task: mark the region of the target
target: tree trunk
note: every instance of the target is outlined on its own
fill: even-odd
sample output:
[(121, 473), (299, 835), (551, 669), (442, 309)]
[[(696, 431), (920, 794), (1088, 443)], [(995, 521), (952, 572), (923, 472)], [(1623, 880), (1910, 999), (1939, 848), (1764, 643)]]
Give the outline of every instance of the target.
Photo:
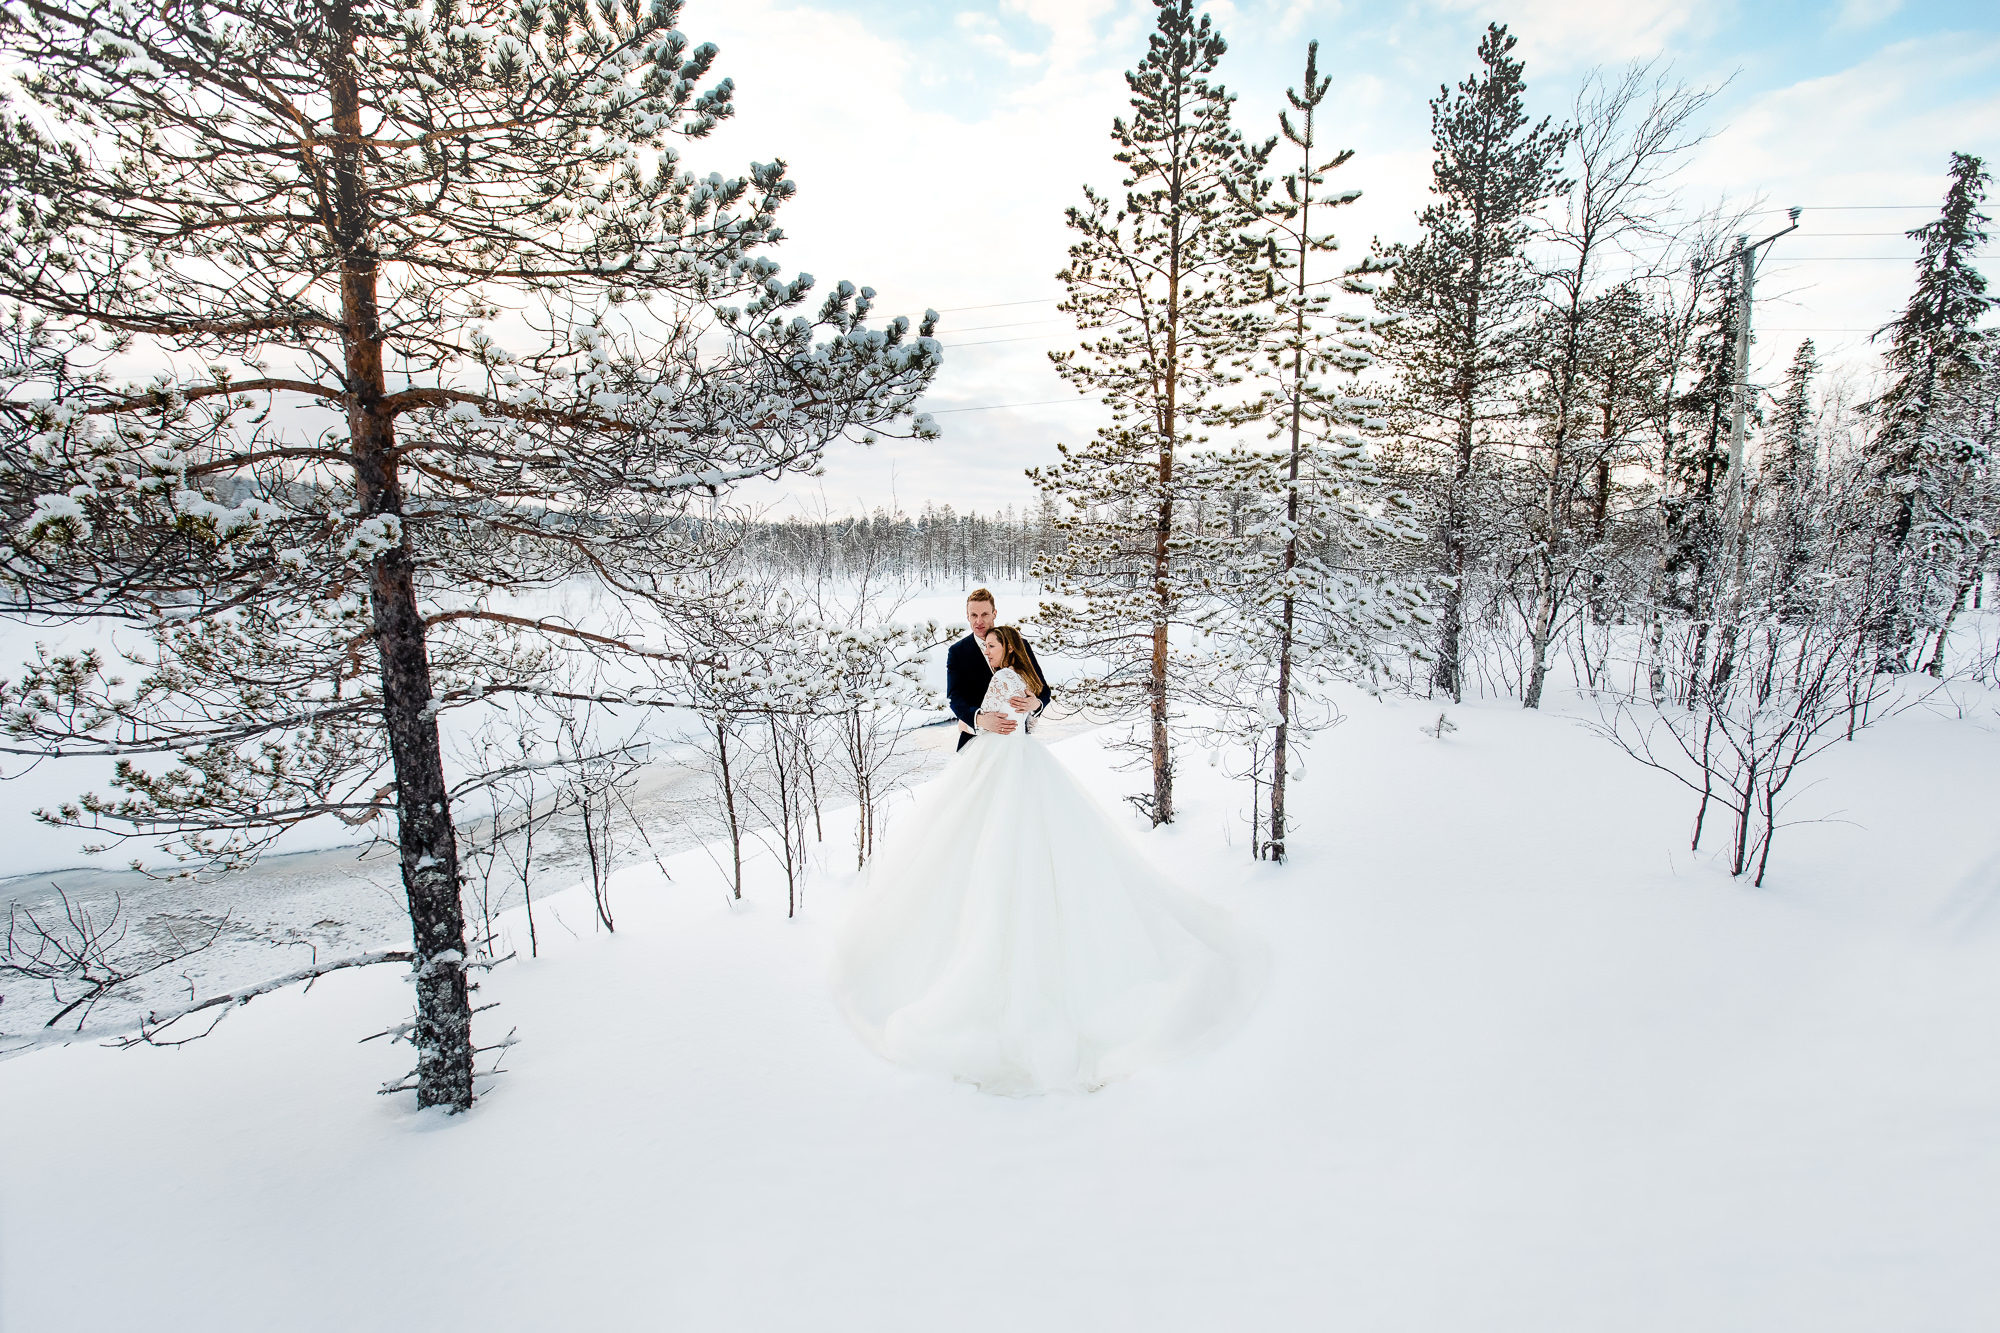
[(1587, 269), (1588, 248), (1586, 244), (1577, 262), (1565, 324), (1563, 358), (1558, 371), (1554, 428), (1543, 511), (1542, 541), (1535, 560), (1536, 602), (1531, 625), (1531, 667), (1523, 707), (1540, 708), (1547, 673), (1547, 659), (1560, 607), (1559, 548), (1564, 537), (1567, 496), (1564, 484), (1564, 469), (1568, 466), (1567, 442), (1574, 426), (1582, 352), (1582, 323), (1581, 293)]
[[(1283, 602), (1277, 694), (1278, 723), (1275, 729), (1269, 826), (1270, 832), (1268, 859), (1281, 863), (1286, 859), (1287, 748), (1290, 717), (1290, 690), (1295, 628), (1295, 600), (1287, 593)], [(1298, 455), (1295, 435), (1291, 471), (1292, 486), (1288, 502), (1288, 521), (1296, 525)], [(1296, 538), (1295, 534), (1288, 539), (1285, 558), (1285, 569), (1288, 576), (1296, 564)], [(1295, 406), (1294, 432), (1297, 427)]]
[(1455, 704), (1462, 702), (1463, 680), (1462, 653), (1463, 611), (1469, 550), (1468, 492), (1473, 469), (1476, 420), (1477, 333), (1479, 314), (1478, 284), (1482, 279), (1483, 262), (1475, 255), (1468, 315), (1468, 343), (1459, 366), (1457, 393), (1459, 407), (1452, 475), (1447, 487), (1443, 536), (1447, 567), (1452, 583), (1446, 592), (1440, 625), (1438, 658), (1432, 674), (1435, 687), (1447, 693)]
[(527, 792), (523, 830), (523, 850), (521, 868), (524, 906), (531, 948), (531, 958), (538, 958), (538, 938), (532, 903), (532, 846), (535, 826), (534, 797), (532, 784)]
[[(1172, 772), (1168, 730), (1167, 663), (1168, 627), (1164, 622), (1153, 625), (1152, 679), (1150, 694), (1150, 736), (1154, 785), (1152, 819), (1155, 825), (1171, 823), (1173, 816)], [(1170, 513), (1171, 501), (1162, 501), (1162, 514)], [(1164, 563), (1164, 539), (1159, 562)]]
[(742, 831), (737, 809), (727, 742), (729, 724), (725, 716), (718, 714), (715, 720), (719, 776), (732, 850), (732, 897), (739, 901), (742, 897)]
[(818, 756), (807, 728), (809, 723), (802, 720), (799, 725), (799, 745), (798, 752), (806, 779), (808, 797), (811, 803), (815, 842), (824, 842), (821, 799), (817, 786), (817, 770)]
[(1660, 706), (1665, 697), (1665, 673), (1662, 658), (1665, 631), (1664, 616), (1656, 599), (1650, 599), (1646, 612), (1645, 652), (1649, 699), (1655, 707)]
[(1177, 390), (1179, 338), (1180, 191), (1177, 178), (1172, 191), (1175, 213), (1169, 263), (1166, 321), (1167, 351), (1162, 398), (1160, 450), (1157, 477), (1160, 494), (1153, 553), (1153, 569), (1156, 612), (1152, 632), (1150, 723), (1154, 791), (1151, 816), (1154, 826), (1173, 822), (1172, 772), (1168, 730), (1168, 643), (1170, 591), (1170, 545), (1173, 517), (1172, 487), (1177, 427)]
[(1567, 461), (1566, 447), (1576, 375), (1576, 351), (1577, 332), (1573, 322), (1570, 337), (1571, 350), (1564, 364), (1564, 385), (1557, 404), (1558, 417), (1544, 502), (1542, 541), (1533, 564), (1537, 596), (1530, 627), (1531, 667), (1524, 698), (1524, 708), (1540, 708), (1547, 674), (1548, 656), (1560, 607), (1558, 553), (1564, 530), (1565, 498), (1562, 477)]
[(1753, 815), (1758, 778), (1757, 764), (1754, 756), (1749, 762), (1747, 770), (1738, 781), (1738, 792), (1741, 805), (1736, 811), (1736, 825), (1731, 854), (1732, 876), (1741, 877), (1746, 867), (1750, 850), (1749, 831)]
[[(377, 558), (371, 569), (371, 610), (380, 663), (384, 715), (396, 784), (400, 858), (417, 960), (418, 1105), (468, 1109), (472, 1099), (471, 1013), (464, 964), (466, 946), (457, 854), (432, 697), (424, 624), (414, 591), (414, 556), (406, 539)], [(350, 421), (359, 502), (363, 516), (400, 515), (403, 497), (393, 463), (393, 428), (369, 400), (382, 397), (379, 346), (371, 341), (349, 347), (349, 373), (355, 372)], [(370, 392), (365, 370), (372, 359), (374, 386)]]
[(1468, 546), (1458, 480), (1470, 467), (1462, 466), (1455, 473), (1447, 495), (1444, 534), (1445, 559), (1450, 581), (1444, 593), (1439, 633), (1437, 660), (1433, 670), (1433, 684), (1455, 703), (1462, 702), (1463, 680), (1462, 655), (1463, 616), (1468, 558)]
[(1559, 446), (1552, 463), (1544, 516), (1543, 542), (1535, 560), (1534, 576), (1537, 595), (1530, 628), (1531, 666), (1524, 694), (1524, 707), (1539, 709), (1547, 673), (1547, 660), (1558, 608), (1556, 545), (1559, 538), (1560, 508), (1560, 469), (1564, 463)]
[(1924, 669), (1933, 678), (1942, 678), (1947, 643), (1953, 627), (1977, 581), (1982, 575), (1983, 553), (1980, 560), (1975, 560), (1959, 584), (1952, 604), (1939, 627), (1935, 649)]
[(875, 820), (874, 794), (869, 749), (869, 735), (864, 726), (861, 713), (858, 708), (843, 714), (849, 763), (854, 776), (857, 802), (857, 869), (864, 867), (871, 852)]
[(1531, 664), (1523, 699), (1524, 707), (1538, 709), (1541, 703), (1547, 672), (1547, 657), (1552, 636), (1556, 607), (1553, 569), (1539, 566), (1536, 571), (1537, 596), (1530, 632)]
[[(397, 544), (376, 557), (370, 569), (371, 612), (381, 671), (383, 713), (396, 781), (399, 850), (416, 958), (417, 1105), (464, 1110), (471, 1106), (473, 1048), (458, 858), (432, 698), (425, 626), (414, 588), (414, 555), (406, 528)], [(358, 148), (335, 152), (335, 239), (342, 257), (343, 330), (351, 455), (356, 478), (356, 505), (362, 520), (383, 516), (402, 522), (403, 496), (397, 468), (393, 419), (381, 406), (386, 394), (377, 294), (378, 270), (368, 223)], [(362, 129), (352, 67), (337, 63), (330, 73), (337, 129), (359, 139)]]
[[(1290, 680), (1292, 664), (1294, 625), (1294, 600), (1288, 595), (1284, 600), (1281, 644), (1277, 693), (1280, 719), (1275, 729), (1269, 826), (1270, 832), (1268, 859), (1281, 863), (1286, 860), (1286, 841), (1287, 748), (1289, 729)], [(1289, 567), (1293, 552), (1288, 546), (1287, 561)]]
[[(1269, 826), (1270, 832), (1268, 859), (1282, 864), (1286, 858), (1287, 743), (1289, 734), (1291, 674), (1295, 632), (1295, 600), (1288, 591), (1283, 600), (1277, 692), (1278, 723), (1275, 729)], [(1287, 540), (1282, 568), (1288, 580), (1297, 566), (1298, 489), (1302, 440), (1303, 349), (1306, 319), (1301, 306), (1296, 317), (1290, 432), (1287, 505)], [(1305, 292), (1307, 246), (1301, 245), (1298, 280), (1298, 291)], [(1309, 215), (1310, 197), (1301, 210), (1301, 235)], [(1310, 145), (1312, 122), (1309, 114), (1307, 121), (1307, 138)]]
[(1699, 761), (1703, 776), (1703, 786), (1691, 836), (1690, 851), (1699, 851), (1704, 830), (1707, 811), (1713, 794), (1714, 767), (1711, 762), (1714, 716), (1712, 710), (1705, 713), (1700, 757)]

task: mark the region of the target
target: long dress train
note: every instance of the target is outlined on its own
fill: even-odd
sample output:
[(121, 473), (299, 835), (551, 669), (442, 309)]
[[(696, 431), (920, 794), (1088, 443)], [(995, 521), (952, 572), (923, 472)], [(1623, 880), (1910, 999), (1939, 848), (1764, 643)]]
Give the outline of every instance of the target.
[[(959, 752), (885, 837), (838, 932), (831, 986), (844, 1014), (868, 1045), (892, 1061), (953, 1076), (988, 1092), (1021, 1095), (1061, 1089), (1091, 1090), (1137, 1069), (1212, 1046), (1241, 1021), (1260, 990), (1268, 955), (1225, 914), (1173, 886), (1064, 764), (1023, 726), (1007, 736), (984, 733)], [(1024, 688), (1017, 673), (1003, 668), (988, 691), (986, 708), (1002, 710)]]

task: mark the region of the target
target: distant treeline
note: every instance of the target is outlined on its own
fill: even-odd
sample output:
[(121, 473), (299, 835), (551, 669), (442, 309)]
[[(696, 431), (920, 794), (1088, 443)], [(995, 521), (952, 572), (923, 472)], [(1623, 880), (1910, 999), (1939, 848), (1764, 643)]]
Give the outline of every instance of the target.
[(1060, 549), (1063, 539), (1054, 524), (1054, 504), (1017, 510), (1009, 505), (992, 514), (959, 513), (949, 504), (926, 503), (916, 515), (880, 508), (863, 516), (746, 521), (738, 550), (749, 563), (781, 576), (817, 578), (871, 578), (907, 583), (947, 583), (999, 579), (1016, 580), (1030, 578), (1037, 557)]

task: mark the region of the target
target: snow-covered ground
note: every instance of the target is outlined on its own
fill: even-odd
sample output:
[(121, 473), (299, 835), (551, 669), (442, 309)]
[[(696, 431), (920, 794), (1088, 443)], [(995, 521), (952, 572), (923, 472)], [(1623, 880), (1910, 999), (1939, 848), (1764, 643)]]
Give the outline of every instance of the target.
[[(510, 962), (485, 982), (482, 1036), (520, 1035), (489, 1095), (458, 1119), (370, 1093), (408, 1067), (408, 1050), (365, 1038), (408, 1010), (399, 967), (345, 973), (236, 1011), (211, 1038), (179, 1050), (55, 1048), (0, 1065), (0, 1328), (12, 1330), (718, 1329), (1043, 1329), (1672, 1330), (1976, 1330), (1994, 1327), (2000, 1214), (2000, 739), (1992, 695), (1973, 696), (1964, 714), (1915, 710), (1835, 750), (1801, 811), (1846, 817), (1785, 831), (1767, 888), (1753, 891), (1685, 850), (1685, 796), (1566, 718), (1495, 705), (1451, 709), (1456, 733), (1422, 735), (1438, 706), (1348, 699), (1349, 722), (1314, 743), (1290, 865), (1253, 865), (1244, 848), (1243, 795), (1190, 752), (1181, 764), (1183, 818), (1140, 837), (1163, 870), (1243, 916), (1277, 950), (1277, 975), (1251, 1024), (1215, 1054), (1082, 1096), (1005, 1100), (879, 1063), (841, 1025), (821, 982), (831, 928), (852, 881), (825, 871), (793, 921), (767, 861), (745, 909), (731, 910), (705, 851), (620, 876), (618, 934), (593, 933), (587, 897), (548, 899), (539, 960)], [(1057, 747), (1109, 802), (1138, 787), (1092, 732)]]

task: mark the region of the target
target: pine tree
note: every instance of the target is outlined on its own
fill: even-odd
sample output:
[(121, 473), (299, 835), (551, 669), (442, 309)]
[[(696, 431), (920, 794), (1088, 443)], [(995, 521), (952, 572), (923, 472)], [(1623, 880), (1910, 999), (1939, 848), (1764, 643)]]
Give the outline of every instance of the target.
[[(1261, 274), (1266, 313), (1256, 351), (1244, 364), (1263, 389), (1237, 420), (1268, 419), (1276, 451), (1235, 451), (1222, 458), (1224, 496), (1236, 502), (1229, 533), (1243, 545), (1222, 588), (1224, 638), (1239, 666), (1227, 674), (1245, 723), (1233, 729), (1238, 738), (1262, 722), (1272, 734), (1250, 746), (1253, 758), (1269, 754), (1269, 837), (1254, 850), (1275, 862), (1286, 859), (1288, 769), (1298, 702), (1297, 664), (1321, 677), (1351, 666), (1373, 669), (1382, 636), (1405, 631), (1419, 611), (1414, 588), (1383, 585), (1383, 547), (1408, 546), (1416, 537), (1402, 494), (1385, 487), (1365, 439), (1383, 426), (1380, 399), (1335, 391), (1324, 382), (1331, 372), (1354, 376), (1374, 363), (1376, 339), (1369, 316), (1332, 310), (1312, 260), (1339, 248), (1333, 235), (1315, 231), (1316, 213), (1358, 200), (1360, 190), (1325, 191), (1326, 175), (1352, 159), (1352, 149), (1320, 157), (1318, 112), (1332, 80), (1318, 73), (1318, 42), (1309, 43), (1302, 91), (1286, 90), (1292, 115), (1280, 111), (1281, 138), (1298, 152), (1297, 165), (1277, 179), (1281, 194), (1263, 181), (1244, 209), (1262, 221)], [(1378, 263), (1365, 259), (1337, 275), (1347, 292), (1372, 295)]]
[(1540, 204), (1563, 188), (1558, 163), (1568, 135), (1545, 119), (1531, 124), (1524, 108), (1523, 65), (1510, 54), (1518, 41), (1503, 25), (1491, 24), (1478, 46), (1479, 72), (1431, 100), (1434, 201), (1420, 214), (1421, 240), (1386, 251), (1397, 271), (1381, 302), (1383, 313), (1401, 318), (1391, 333), (1390, 354), (1399, 379), (1395, 410), (1398, 434), (1416, 449), (1418, 466), (1430, 482), (1428, 504), (1443, 584), (1432, 682), (1456, 701), (1462, 695), (1464, 617), (1479, 526), (1474, 490), (1487, 430), (1517, 413), (1511, 390), (1524, 370), (1521, 341), (1538, 283), (1526, 255), (1530, 219)]
[(1721, 551), (1721, 500), (1727, 485), (1731, 401), (1735, 376), (1734, 346), (1740, 287), (1737, 264), (1716, 264), (1714, 289), (1701, 304), (1692, 341), (1689, 388), (1672, 396), (1661, 480), (1662, 602), (1684, 615), (1703, 611), (1712, 599), (1710, 578)]
[(1980, 157), (1954, 152), (1941, 216), (1907, 233), (1922, 244), (1916, 287), (1902, 315), (1877, 333), (1890, 339), (1885, 361), (1892, 378), (1889, 388), (1870, 405), (1879, 423), (1871, 447), (1871, 471), (1880, 496), (1877, 567), (1881, 596), (1874, 637), (1883, 670), (1906, 670), (1917, 633), (1930, 630), (1943, 613), (1939, 589), (1957, 583), (1956, 566), (1968, 544), (1967, 520), (1953, 499), (1965, 491), (1975, 455), (1941, 407), (1956, 384), (1980, 372), (1983, 341), (1974, 326), (1997, 301), (1987, 296), (1985, 276), (1974, 266), (1974, 255), (1987, 241), (1987, 216), (1980, 210), (1990, 178)]
[(1193, 620), (1210, 551), (1195, 524), (1203, 482), (1183, 467), (1183, 453), (1200, 442), (1194, 430), (1214, 416), (1214, 395), (1231, 383), (1230, 361), (1243, 353), (1255, 326), (1243, 287), (1252, 258), (1237, 242), (1241, 199), (1252, 189), (1258, 160), (1230, 125), (1231, 95), (1210, 79), (1227, 46), (1206, 14), (1196, 17), (1192, 0), (1156, 0), (1156, 26), (1143, 61), (1126, 75), (1133, 116), (1113, 120), (1114, 159), (1125, 169), (1123, 204), (1086, 187), (1084, 205), (1067, 210), (1068, 226), (1079, 234), (1059, 275), (1068, 293), (1060, 308), (1084, 329), (1107, 331), (1074, 353), (1051, 354), (1057, 371), (1080, 392), (1097, 395), (1112, 415), (1090, 442), (1029, 475), (1046, 495), (1066, 503), (1064, 548), (1036, 569), (1066, 600), (1042, 604), (1041, 621), (1054, 646), (1104, 664), (1104, 670), (1072, 685), (1069, 696), (1089, 705), (1147, 705), (1153, 788), (1144, 808), (1157, 825), (1174, 817), (1169, 723), (1177, 680), (1170, 631)]
[(1771, 576), (1777, 604), (1789, 615), (1795, 615), (1805, 606), (1794, 586), (1811, 558), (1812, 527), (1811, 498), (1817, 463), (1813, 426), (1813, 382), (1819, 368), (1814, 341), (1808, 338), (1801, 342), (1787, 371), (1784, 389), (1778, 400), (1765, 445), (1767, 502), (1774, 512)]
[(1988, 328), (1975, 334), (1967, 349), (1976, 370), (1953, 378), (1941, 406), (1939, 433), (1952, 440), (1965, 465), (1958, 469), (1950, 489), (1941, 496), (1953, 522), (1940, 526), (1940, 537), (1956, 561), (1955, 588), (1948, 582), (1939, 587), (1935, 605), (1942, 612), (1934, 625), (1932, 646), (1923, 670), (1935, 677), (1943, 676), (1952, 628), (1962, 611), (1981, 606), (1981, 589), (2000, 529), (2000, 471), (1993, 463), (2000, 450), (2000, 332)]
[[(179, 836), (184, 855), (225, 861), (305, 817), (394, 818), (417, 957), (418, 1104), (466, 1107), (473, 1059), (460, 876), (437, 714), (487, 696), (581, 689), (552, 679), (567, 657), (613, 654), (624, 671), (672, 671), (681, 656), (657, 637), (700, 611), (675, 597), (674, 574), (721, 555), (688, 506), (745, 478), (811, 468), (830, 440), (906, 417), (939, 363), (935, 340), (865, 327), (871, 292), (840, 283), (814, 320), (792, 315), (814, 284), (763, 256), (794, 187), (776, 161), (734, 178), (685, 170), (671, 139), (700, 139), (733, 110), (733, 82), (708, 80), (717, 51), (678, 32), (679, 1), (443, 0), (396, 9), (357, 0), (250, 0), (224, 8), (178, 0), (140, 7), (51, 1), (0, 16), (0, 41), (29, 109), (0, 118), (0, 180), (6, 184), (0, 291), (65, 338), (68, 369), (38, 381), (36, 409), (15, 419), (0, 487), (15, 608), (25, 614), (129, 617), (153, 630), (148, 676), (123, 695), (86, 654), (36, 664), (4, 690), (10, 736), (26, 747), (173, 757), (164, 775), (121, 764), (122, 799), (81, 802), (57, 817), (98, 827)], [(580, 576), (646, 608), (641, 632), (597, 632), (508, 604)], [(153, 383), (118, 387), (85, 363), (128, 348), (164, 368)], [(686, 702), (686, 691), (661, 684), (651, 702)]]

